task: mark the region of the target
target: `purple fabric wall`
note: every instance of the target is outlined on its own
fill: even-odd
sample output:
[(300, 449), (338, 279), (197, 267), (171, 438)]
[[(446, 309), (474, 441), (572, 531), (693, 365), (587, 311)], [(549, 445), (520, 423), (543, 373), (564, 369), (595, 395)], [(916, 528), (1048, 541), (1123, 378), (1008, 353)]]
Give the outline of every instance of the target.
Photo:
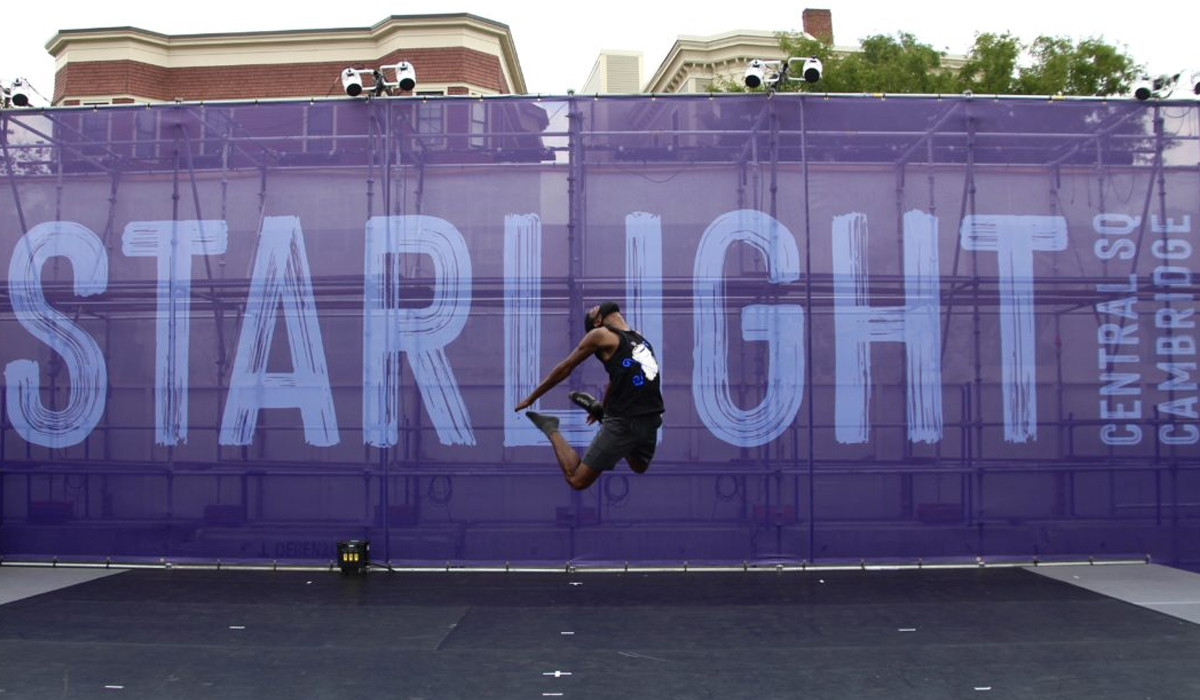
[[(0, 549), (5, 558), (331, 560), (336, 539), (371, 538), (375, 558), (403, 562), (899, 561), (1012, 557), (1150, 556), (1162, 560), (1200, 561), (1200, 424), (1197, 420), (1195, 230), (1200, 224), (1200, 110), (1192, 103), (752, 96), (344, 101), (6, 112), (5, 177), (0, 186), (0, 361), (5, 369)], [(653, 342), (660, 360), (667, 411), (654, 466), (640, 477), (622, 465), (581, 494), (565, 486), (545, 439), (511, 409), (581, 338), (583, 308), (611, 297)], [(540, 402), (582, 451), (592, 433), (565, 397), (571, 387), (599, 392), (606, 378), (591, 360)]]

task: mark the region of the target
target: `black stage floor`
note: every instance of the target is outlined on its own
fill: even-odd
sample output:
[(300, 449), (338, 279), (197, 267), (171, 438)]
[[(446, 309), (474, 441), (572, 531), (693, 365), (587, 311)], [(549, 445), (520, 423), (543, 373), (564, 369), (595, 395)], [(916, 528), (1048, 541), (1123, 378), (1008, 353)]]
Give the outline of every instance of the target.
[(292, 571), (135, 570), (0, 606), (0, 700), (73, 698), (305, 700), (330, 698), (477, 699), (803, 698), (808, 699), (1061, 699), (1200, 698), (1200, 626), (1019, 569), (710, 573), (374, 573), (364, 576)]

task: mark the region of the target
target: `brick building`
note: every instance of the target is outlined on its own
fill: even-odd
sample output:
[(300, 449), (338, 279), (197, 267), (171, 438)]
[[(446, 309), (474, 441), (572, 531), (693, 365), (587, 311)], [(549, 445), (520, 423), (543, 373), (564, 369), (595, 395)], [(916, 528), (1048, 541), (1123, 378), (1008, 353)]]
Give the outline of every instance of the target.
[(370, 68), (407, 61), (414, 65), (418, 75), (417, 95), (489, 95), (526, 93), (526, 85), (509, 26), (467, 13), (452, 14), (391, 16), (371, 27), (183, 35), (167, 35), (130, 27), (62, 30), (51, 39), (46, 49), (57, 60), (53, 104), (62, 106), (190, 101), (326, 97), (341, 94), (340, 72), (347, 67)]
[[(709, 36), (679, 36), (660, 65), (645, 84), (642, 93), (700, 93), (719, 88), (723, 82), (741, 83), (746, 68), (752, 59), (787, 60), (780, 47), (776, 32), (741, 30)], [(802, 18), (804, 35), (830, 45), (834, 54), (843, 56), (862, 50), (860, 45), (835, 45), (832, 14), (829, 9), (803, 9)], [(944, 67), (958, 69), (966, 60), (966, 56), (944, 55), (941, 62)]]
[[(782, 55), (777, 35), (773, 32), (741, 30), (706, 37), (680, 36), (673, 45), (664, 60), (645, 85), (644, 93), (694, 93), (707, 91), (722, 81), (740, 81), (747, 65), (752, 59), (780, 60), (789, 58)], [(804, 34), (832, 45), (834, 38), (831, 11), (826, 9), (804, 9), (802, 16)], [(856, 49), (849, 47), (837, 47), (836, 51), (848, 52)]]
[[(587, 80), (581, 90), (582, 94), (685, 93), (699, 93), (718, 88), (723, 81), (739, 81), (748, 63), (754, 59), (778, 60), (788, 58), (781, 53), (777, 32), (757, 30), (735, 30), (711, 36), (679, 36), (660, 65), (648, 81), (643, 82), (643, 58), (641, 52), (611, 50), (600, 53)], [(833, 45), (832, 13), (826, 9), (805, 9), (802, 14), (804, 35)], [(857, 50), (852, 47), (837, 47), (834, 51), (847, 52)]]

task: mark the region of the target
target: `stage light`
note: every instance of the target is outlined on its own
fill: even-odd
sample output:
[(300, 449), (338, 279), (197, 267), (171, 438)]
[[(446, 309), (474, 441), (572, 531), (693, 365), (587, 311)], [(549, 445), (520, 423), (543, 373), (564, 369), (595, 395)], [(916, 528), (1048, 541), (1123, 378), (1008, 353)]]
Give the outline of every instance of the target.
[(744, 77), (744, 82), (747, 87), (753, 89), (760, 87), (763, 83), (765, 75), (765, 70), (764, 62), (758, 59), (753, 59), (746, 69)]
[(1152, 98), (1157, 99), (1167, 99), (1172, 95), (1182, 76), (1182, 72), (1174, 74), (1165, 74), (1152, 78), (1146, 77), (1135, 87), (1134, 97), (1141, 102)]
[(401, 62), (391, 66), (381, 66), (381, 70), (386, 69), (391, 69), (394, 73), (395, 77), (394, 81), (386, 84), (390, 87), (397, 87), (401, 90), (411, 92), (415, 87), (417, 83), (416, 74), (415, 70), (411, 63), (405, 62)]
[(804, 61), (802, 72), (803, 79), (809, 83), (815, 83), (819, 81), (822, 75), (823, 69), (822, 61), (815, 57), (810, 57)]
[(337, 542), (338, 564), (343, 574), (360, 573), (365, 573), (370, 565), (369, 540), (347, 540)]
[(775, 60), (753, 59), (747, 67), (744, 77), (744, 81), (747, 87), (752, 88), (765, 87), (772, 90), (786, 73), (786, 67), (781, 61)]
[(346, 94), (352, 97), (358, 97), (363, 91), (363, 84), (360, 71), (353, 68), (346, 68), (341, 75), (342, 84)]
[(20, 78), (14, 80), (10, 89), (10, 99), (13, 105), (19, 107), (25, 107), (29, 105), (29, 100), (30, 90), (27, 82)]
[[(799, 57), (788, 58), (786, 62), (775, 60), (753, 59), (746, 68), (744, 76), (744, 82), (747, 87), (752, 88), (764, 87), (769, 90), (774, 90), (782, 80), (803, 81), (813, 84), (819, 81), (823, 73), (823, 65), (819, 58), (814, 56), (805, 58)], [(792, 75), (796, 73), (798, 68), (799, 78)]]
[(0, 83), (0, 107), (6, 108), (17, 107), (30, 107), (32, 95), (37, 95), (45, 102), (45, 98), (25, 79), (17, 78), (6, 84)]
[[(364, 69), (346, 68), (341, 74), (342, 83), (346, 94), (352, 97), (357, 97), (368, 91), (376, 97), (397, 90), (411, 92), (416, 86), (417, 82), (415, 69), (411, 63), (403, 61), (393, 65), (385, 65), (375, 69)], [(365, 85), (363, 79), (364, 74), (371, 76), (371, 85)], [(390, 81), (388, 78), (389, 72), (393, 77)]]

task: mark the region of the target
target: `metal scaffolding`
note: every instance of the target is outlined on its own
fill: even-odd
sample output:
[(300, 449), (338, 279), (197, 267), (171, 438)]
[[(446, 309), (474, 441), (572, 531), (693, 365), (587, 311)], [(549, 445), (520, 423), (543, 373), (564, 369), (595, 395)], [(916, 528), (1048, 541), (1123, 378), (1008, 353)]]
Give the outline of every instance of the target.
[[(1200, 202), (1200, 111), (1194, 102), (1144, 104), (1089, 100), (789, 95), (374, 99), (358, 102), (187, 104), (0, 113), (7, 200), (0, 217), (5, 248), (40, 222), (86, 217), (114, 259), (119, 227), (153, 207), (174, 221), (235, 220), (239, 252), (202, 257), (191, 300), (194, 355), (212, 359), (206, 371), (193, 362), (191, 391), (212, 413), (191, 417), (192, 444), (151, 446), (154, 427), (132, 408), (153, 401), (149, 386), (115, 374), (103, 420), (82, 444), (59, 449), (34, 446), (17, 435), (6, 403), (0, 421), (0, 555), (95, 557), (106, 544), (71, 552), (70, 533), (94, 528), (143, 533), (148, 544), (106, 555), (289, 560), (253, 543), (347, 532), (382, 538), (384, 559), (481, 562), (504, 550), (531, 561), (540, 557), (518, 537), (555, 542), (548, 558), (616, 560), (621, 545), (597, 540), (600, 531), (618, 541), (629, 527), (729, 540), (704, 550), (711, 559), (818, 562), (822, 560), (1133, 555), (1177, 560), (1200, 558), (1189, 538), (1200, 525), (1200, 446), (1097, 450), (1092, 437), (1107, 420), (1077, 414), (1080, 393), (1093, 392), (1064, 354), (1063, 337), (1114, 322), (1100, 306), (1123, 295), (1101, 288), (1124, 275), (1143, 276), (1131, 294), (1142, 303), (1189, 309), (1200, 290), (1194, 280), (1172, 290), (1193, 300), (1159, 302), (1145, 277), (1155, 217), (1162, 222)], [(317, 226), (353, 212), (348, 232), (374, 216), (451, 215), (493, 195), (466, 185), (485, 176), (498, 189), (507, 177), (540, 190), (521, 199), (546, 204), (540, 215), (566, 239), (540, 282), (555, 348), (569, 348), (582, 333), (577, 315), (585, 300), (625, 296), (625, 280), (598, 253), (614, 246), (609, 201), (615, 189), (640, 201), (663, 191), (702, 211), (718, 200), (793, 224), (803, 267), (799, 282), (765, 285), (763, 258), (743, 245), (729, 256), (728, 316), (748, 305), (802, 304), (805, 314), (805, 401), (783, 437), (759, 446), (705, 451), (701, 417), (685, 409), (668, 426), (690, 445), (656, 461), (646, 486), (615, 473), (587, 494), (561, 492), (548, 450), (507, 448), (447, 460), (411, 373), (399, 377), (404, 419), (396, 446), (347, 448), (305, 459), (295, 420), (262, 418), (253, 445), (223, 447), (217, 439), (251, 285), (252, 244), (242, 242), (300, 198), (337, 202)], [(905, 304), (903, 218), (910, 208), (966, 219), (986, 211), (1015, 172), (1024, 190), (1041, 177), (1044, 199), (1028, 208), (1052, 216), (1106, 213), (1115, 194), (1139, 204), (1131, 258), (1104, 259), (1093, 272), (1061, 255), (1036, 282), (1036, 319), (1055, 335), (1037, 380), (1053, 416), (1038, 418), (1045, 450), (996, 450), (1003, 423), (989, 406), (997, 392), (990, 333), (1003, 303), (999, 278), (977, 252), (955, 244), (940, 280), (942, 360), (968, 353), (961, 376), (943, 385), (944, 439), (931, 446), (906, 440), (905, 401), (873, 401), (869, 444), (833, 450), (832, 378), (819, 361), (836, 312), (835, 273), (826, 261), (814, 202), (854, 176), (891, 184), (892, 201), (869, 204), (892, 220), (878, 226), (895, 246), (871, 246), (886, 272), (870, 274), (870, 297), (877, 306)], [(42, 283), (46, 301), (92, 333), (110, 358), (156, 315), (160, 280), (129, 273), (111, 280), (104, 295), (76, 297), (70, 271), (56, 263)], [(362, 316), (364, 276), (349, 268), (314, 275), (311, 287), (323, 321), (344, 333)], [(768, 379), (767, 354), (743, 342), (730, 379), (740, 406), (762, 399)], [(686, 326), (695, 302), (693, 280), (674, 264), (663, 274), (661, 306), (672, 331)], [(471, 322), (481, 328), (504, 307), (504, 278), (493, 265), (472, 279)], [(397, 299), (430, 300), (439, 281), (423, 255), (407, 256)], [(53, 409), (66, 396), (60, 355), (40, 347), (44, 401)], [(524, 505), (454, 508), (522, 487), (544, 496), (554, 513)], [(296, 484), (327, 512), (306, 517), (289, 511), (271, 491)], [(477, 371), (459, 383), (467, 395), (501, 394), (502, 373)], [(19, 334), (10, 288), (0, 286), (0, 321), (10, 337)], [(476, 429), (494, 444), (505, 425), (500, 409), (476, 418)], [(361, 387), (342, 374), (330, 387), (345, 407)], [(654, 497), (669, 498), (674, 487), (689, 489), (689, 502), (657, 512)], [(467, 213), (474, 243), (501, 229)], [(726, 191), (690, 192), (687, 183), (709, 173)], [(1174, 419), (1156, 414), (1128, 421), (1154, 433)], [(363, 427), (343, 418), (340, 431), (354, 444)], [(329, 260), (354, 260), (323, 238)], [(100, 189), (105, 204), (84, 206), (79, 198)], [(480, 336), (458, 342), (493, 346), (497, 339)], [(880, 378), (874, 391), (905, 393)], [(673, 358), (689, 340), (671, 336)], [(327, 329), (331, 348), (349, 341)], [(891, 540), (889, 529), (909, 534), (908, 542)], [(136, 502), (121, 489), (148, 492)], [(69, 534), (46, 539), (46, 526)], [(498, 202), (487, 213), (512, 213)], [(645, 193), (626, 182), (641, 177)]]

